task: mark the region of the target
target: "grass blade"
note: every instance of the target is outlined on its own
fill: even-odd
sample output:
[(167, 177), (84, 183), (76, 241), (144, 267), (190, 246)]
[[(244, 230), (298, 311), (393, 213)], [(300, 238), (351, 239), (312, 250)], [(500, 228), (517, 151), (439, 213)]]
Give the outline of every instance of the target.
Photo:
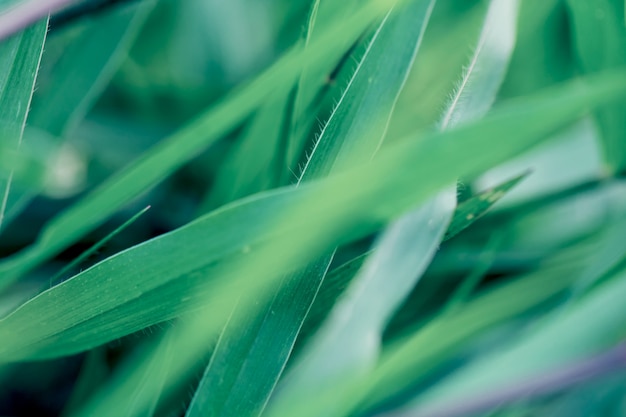
[[(41, 58), (47, 30), (47, 18), (33, 27), (0, 43), (0, 140), (6, 143), (6, 149), (17, 151), (20, 147)], [(2, 226), (5, 212), (7, 208), (13, 173), (9, 172), (8, 176), (0, 176), (0, 229)]]
[[(295, 171), (302, 156), (305, 146), (309, 128), (314, 121), (307, 113), (336, 63), (340, 61), (350, 45), (354, 44), (361, 34), (356, 34), (351, 38), (347, 38), (337, 45), (327, 60), (319, 61), (308, 67), (304, 67), (298, 79), (293, 107), (293, 111), (286, 153), (286, 165), (288, 170)], [(312, 6), (307, 26), (303, 34), (305, 47), (307, 47), (326, 31), (329, 25), (334, 21), (340, 20), (348, 16), (357, 6), (357, 2), (353, 0), (338, 2), (326, 0), (315, 0)]]
[(503, 197), (529, 174), (523, 174), (470, 198), (457, 206), (445, 236), (446, 240), (453, 237), (468, 227), (483, 215), (498, 201)]
[[(115, 10), (101, 18), (91, 21), (79, 30), (78, 34), (68, 45), (64, 45), (63, 54), (52, 70), (39, 86), (29, 115), (29, 125), (42, 129), (52, 134), (53, 138), (65, 138), (80, 121), (91, 107), (111, 78), (124, 58), (143, 22), (154, 5), (153, 1), (146, 1), (137, 7), (125, 8), (120, 11)], [(7, 203), (9, 217), (15, 217), (33, 196), (37, 189), (17, 191)], [(46, 60), (44, 56), (42, 72), (45, 76)], [(49, 48), (54, 48), (54, 37), (50, 43)]]
[(79, 35), (72, 39), (69, 45), (64, 45), (63, 55), (55, 64), (50, 78), (46, 80), (45, 87), (39, 90), (34, 100), (30, 117), (31, 123), (59, 137), (64, 137), (68, 131), (72, 130), (94, 103), (126, 56), (131, 45), (146, 18), (154, 6), (154, 2), (148, 0), (135, 7), (115, 9), (99, 18), (88, 22), (85, 27), (80, 28)]

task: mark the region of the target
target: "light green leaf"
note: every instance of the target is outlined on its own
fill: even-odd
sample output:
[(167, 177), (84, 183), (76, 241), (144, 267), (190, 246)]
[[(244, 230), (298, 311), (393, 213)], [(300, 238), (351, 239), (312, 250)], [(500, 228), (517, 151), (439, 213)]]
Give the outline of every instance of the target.
[(465, 342), (488, 330), (517, 316), (561, 293), (575, 280), (575, 272), (584, 262), (584, 255), (589, 253), (589, 246), (575, 248), (558, 255), (541, 269), (480, 294), (451, 314), (438, 315), (408, 334), (391, 343), (385, 350), (377, 367), (364, 378), (337, 380), (316, 396), (294, 395), (290, 401), (286, 401), (269, 417), (295, 415), (306, 417), (317, 416), (331, 403), (341, 410), (344, 416), (360, 404), (366, 409), (403, 392), (408, 387), (422, 380), (456, 354)]

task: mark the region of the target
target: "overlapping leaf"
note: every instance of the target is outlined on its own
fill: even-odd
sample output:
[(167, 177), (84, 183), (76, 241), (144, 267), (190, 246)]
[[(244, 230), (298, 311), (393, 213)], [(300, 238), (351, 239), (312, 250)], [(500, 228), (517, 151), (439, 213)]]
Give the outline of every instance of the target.
[[(592, 105), (598, 105), (626, 94), (626, 87), (622, 72), (583, 82), (574, 82), (502, 107), (483, 120), (448, 132), (431, 134), (418, 141), (406, 140), (395, 144), (369, 164), (296, 189), (286, 188), (260, 195), (223, 208), (177, 230), (120, 253), (32, 299), (0, 322), (0, 334), (5, 342), (0, 349), (2, 361), (63, 355), (89, 348), (174, 316), (199, 304), (210, 306), (212, 315), (207, 317), (206, 334), (217, 329), (228, 312), (222, 308), (240, 298), (268, 287), (283, 272), (343, 242), (371, 232), (384, 222), (435, 193), (459, 176), (473, 175), (526, 149), (557, 129), (573, 120)], [(407, 172), (423, 178), (418, 188)], [(508, 136), (508, 141), (493, 142), (492, 137)], [(188, 246), (201, 247), (205, 252), (189, 251)], [(355, 185), (362, 183), (370, 184), (366, 189)], [(223, 275), (215, 275), (222, 268)]]

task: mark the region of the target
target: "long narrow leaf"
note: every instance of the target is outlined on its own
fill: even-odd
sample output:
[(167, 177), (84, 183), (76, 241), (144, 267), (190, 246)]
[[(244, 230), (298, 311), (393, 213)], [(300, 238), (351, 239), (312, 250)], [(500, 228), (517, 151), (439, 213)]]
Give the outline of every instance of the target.
[[(47, 30), (47, 19), (45, 19), (29, 29), (3, 41), (0, 45), (0, 139), (3, 143), (2, 149), (18, 150), (21, 143), (27, 116), (39, 67)], [(9, 197), (13, 173), (9, 172), (7, 176), (3, 175), (0, 178), (0, 227), (1, 229)]]

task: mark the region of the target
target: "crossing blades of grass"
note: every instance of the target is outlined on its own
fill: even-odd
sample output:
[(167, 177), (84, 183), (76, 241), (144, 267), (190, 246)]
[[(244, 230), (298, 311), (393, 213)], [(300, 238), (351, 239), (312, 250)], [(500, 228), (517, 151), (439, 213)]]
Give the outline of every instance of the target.
[(43, 261), (54, 255), (100, 224), (113, 213), (140, 193), (153, 186), (218, 139), (243, 120), (273, 91), (293, 82), (301, 68), (319, 59), (323, 59), (328, 52), (328, 45), (334, 45), (337, 40), (360, 34), (375, 20), (385, 13), (390, 7), (387, 1), (372, 0), (365, 3), (346, 19), (335, 23), (304, 51), (295, 47), (275, 64), (252, 81), (247, 87), (232, 94), (185, 128), (160, 143), (122, 171), (114, 175), (83, 199), (49, 222), (42, 231), (37, 242), (27, 249), (0, 263), (0, 286), (10, 283)]
[[(371, 232), (384, 222), (422, 201), (461, 176), (471, 176), (521, 152), (576, 118), (588, 108), (626, 95), (626, 83), (622, 72), (571, 83), (510, 103), (482, 120), (450, 131), (430, 134), (417, 140), (403, 140), (381, 153), (371, 163), (295, 189), (288, 187), (240, 201), (203, 217), (178, 230), (156, 238), (116, 255), (32, 299), (0, 322), (0, 336), (5, 342), (0, 348), (0, 357), (5, 361), (64, 355), (87, 349), (177, 315), (199, 304), (211, 306), (212, 315), (202, 315), (203, 335), (210, 335), (219, 328), (229, 310), (222, 308), (241, 298), (250, 297), (275, 282), (279, 274), (340, 244)], [(507, 141), (493, 141), (493, 137), (508, 137)], [(190, 251), (188, 247), (202, 247), (203, 251)], [(422, 179), (417, 186), (413, 176)], [(75, 300), (71, 305), (62, 300)]]
[[(372, 249), (362, 254), (329, 271), (323, 282), (303, 325), (302, 334), (309, 334), (318, 327), (347, 287), (372, 251)], [(526, 176), (519, 176), (502, 184), (478, 194), (457, 206), (452, 219), (444, 236), (443, 241), (450, 239), (468, 227), (477, 220), (518, 183)]]
[[(626, 25), (624, 20), (625, 12), (625, 3), (621, 0), (602, 0), (591, 2), (580, 0), (567, 0), (573, 26), (575, 54), (584, 73), (592, 73), (612, 68), (623, 68), (626, 64)], [(623, 172), (626, 167), (626, 119), (624, 115), (626, 111), (626, 100), (600, 109), (595, 114), (604, 147), (606, 161), (610, 170), (616, 173)]]
[(414, 384), (418, 383), (456, 354), (470, 340), (483, 332), (517, 316), (562, 292), (576, 279), (573, 275), (584, 262), (585, 257), (580, 255), (589, 253), (588, 245), (571, 249), (556, 256), (541, 269), (482, 293), (451, 314), (436, 316), (410, 333), (393, 342), (385, 350), (377, 367), (360, 380), (350, 379), (338, 380), (314, 397), (294, 396), (294, 401), (285, 401), (270, 417), (296, 415), (304, 417), (315, 416), (328, 407), (328, 403), (334, 404), (338, 415), (346, 415), (359, 406), (368, 409), (392, 398)]
[[(374, 365), (379, 353), (382, 334), (386, 324), (422, 275), (440, 244), (455, 208), (457, 188), (453, 185), (421, 207), (396, 221), (386, 229), (377, 242), (374, 251), (350, 285), (344, 297), (340, 300), (313, 339), (306, 347), (301, 360), (287, 376), (279, 394), (288, 397), (291, 392), (314, 392), (322, 390), (335, 379), (352, 376), (358, 379)], [(505, 73), (514, 45), (517, 2), (496, 0), (491, 3), (474, 57), (442, 120), (441, 128), (446, 129), (482, 116), (491, 106)], [(333, 409), (324, 411), (325, 415), (333, 415)]]
[[(461, 176), (471, 176), (504, 159), (513, 156), (577, 116), (583, 109), (626, 93), (622, 73), (589, 80), (584, 84), (573, 83), (505, 106), (482, 121), (449, 132), (432, 134), (415, 141), (403, 141), (386, 150), (370, 164), (314, 184), (267, 193), (227, 207), (175, 232), (150, 241), (107, 260), (30, 301), (0, 323), (0, 334), (11, 345), (3, 344), (2, 361), (63, 355), (89, 348), (177, 314), (199, 304), (211, 306), (195, 317), (181, 334), (173, 339), (172, 352), (178, 352), (168, 375), (167, 385), (175, 384), (197, 359), (219, 330), (233, 303), (257, 299), (259, 291), (268, 286), (298, 259), (309, 259), (349, 239), (369, 233), (383, 221), (414, 205)], [(204, 255), (214, 251), (206, 245), (206, 235), (218, 250), (232, 253), (231, 263), (213, 275), (209, 271), (216, 264)], [(316, 415), (312, 396), (307, 402), (298, 404), (297, 412), (284, 415)], [(241, 234), (256, 224), (256, 220), (265, 220), (266, 236)], [(143, 394), (141, 404), (135, 403), (136, 410), (148, 409), (154, 396)], [(539, 289), (533, 288), (530, 294), (544, 295), (550, 288), (542, 278)], [(153, 355), (144, 355), (136, 365), (150, 367)], [(206, 253), (190, 255), (187, 245), (205, 248)], [(472, 328), (464, 320), (450, 335)], [(418, 189), (407, 171), (424, 178)], [(494, 136), (505, 136), (510, 140), (493, 142)], [(64, 302), (69, 297), (78, 302), (71, 306)], [(196, 286), (194, 279), (208, 285), (203, 288)], [(467, 158), (468, 152), (479, 150), (475, 157)], [(196, 275), (183, 273), (185, 268), (196, 271)], [(497, 302), (511, 299), (498, 295)], [(369, 184), (368, 188), (359, 190), (359, 184)], [(462, 314), (463, 320), (476, 316)], [(491, 318), (493, 314), (489, 311), (483, 317)], [(507, 301), (504, 306), (518, 305)], [(204, 271), (198, 269), (208, 264)]]
[[(32, 27), (1, 42), (0, 47), (0, 139), (3, 143), (2, 147), (14, 152), (18, 150), (20, 146), (40, 62), (47, 29), (47, 18)], [(2, 225), (9, 198), (13, 173), (10, 171), (0, 176), (0, 229)]]
[[(251, 318), (247, 317), (248, 310), (238, 308), (225, 328), (187, 413), (188, 416), (213, 415), (217, 416), (256, 415), (261, 412), (286, 364), (300, 329), (333, 257), (333, 250), (300, 271), (285, 278), (268, 306)], [(299, 181), (305, 181), (326, 176), (329, 172), (356, 161), (369, 159), (376, 151), (385, 134), (387, 123), (414, 59), (433, 4), (431, 0), (412, 0), (387, 16), (374, 35), (345, 92), (314, 147)], [(388, 50), (395, 51), (393, 59), (388, 56)], [(257, 381), (253, 386), (251, 380)]]

